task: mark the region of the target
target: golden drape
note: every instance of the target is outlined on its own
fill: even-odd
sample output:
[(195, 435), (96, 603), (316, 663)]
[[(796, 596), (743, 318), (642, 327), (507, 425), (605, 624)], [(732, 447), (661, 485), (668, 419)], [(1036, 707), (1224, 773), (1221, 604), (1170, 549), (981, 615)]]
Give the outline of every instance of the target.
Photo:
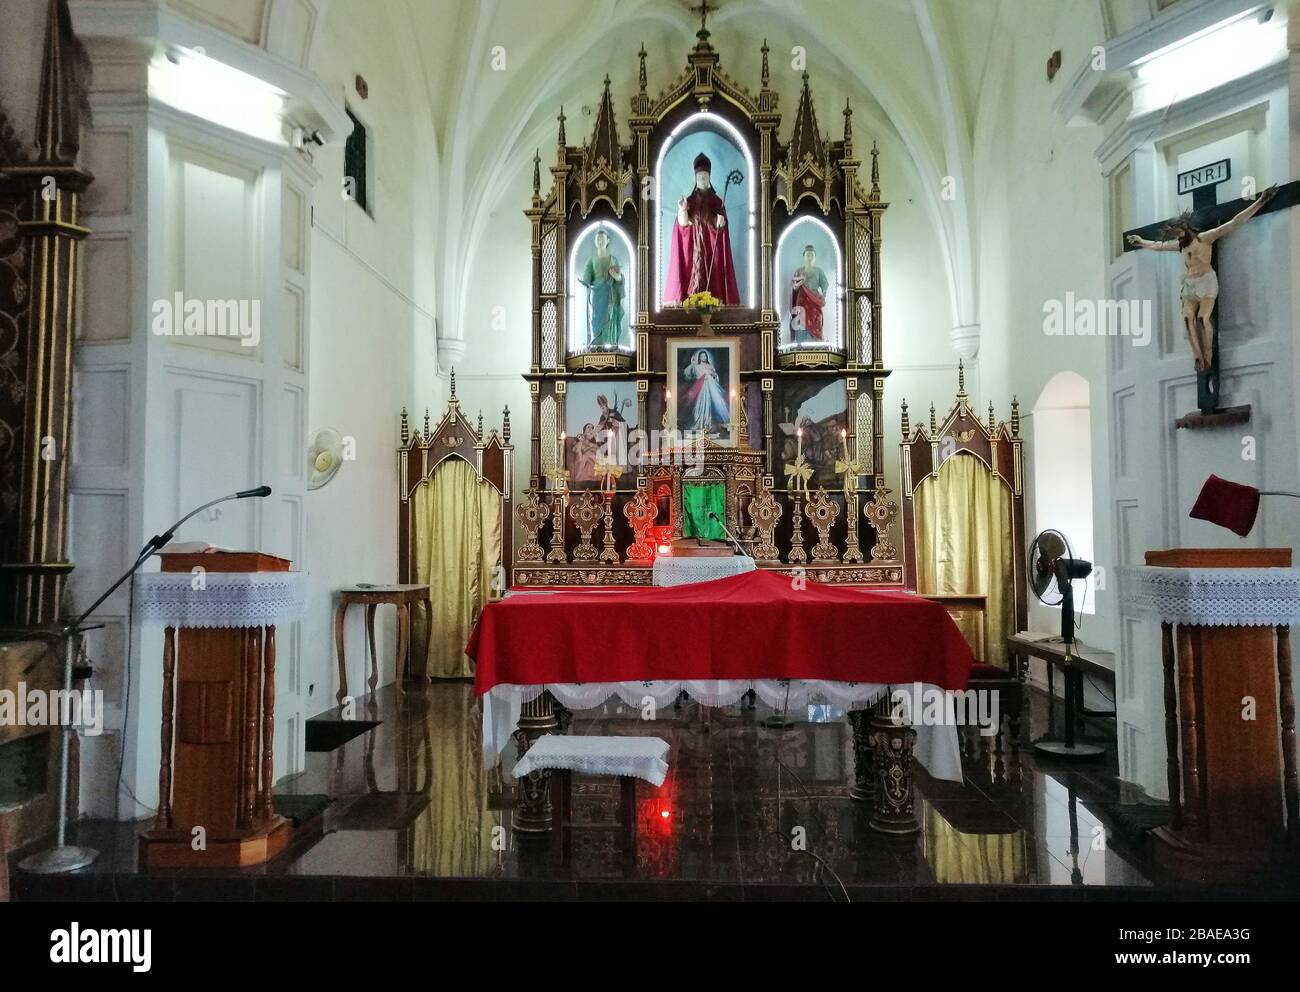
[(473, 665), (463, 652), (475, 618), (489, 596), (493, 568), (502, 561), (502, 520), (500, 496), (491, 484), (479, 480), (475, 469), (460, 457), (446, 459), (414, 493), (416, 582), (429, 585), (432, 605), (432, 637), (426, 629), (422, 609), (413, 610), (414, 621), (412, 662), (413, 674), (421, 674), (419, 659), (424, 658), (424, 675), (436, 677), (472, 677)]
[(1005, 638), (1015, 631), (1013, 555), (1013, 504), (1010, 489), (975, 455), (959, 453), (945, 460), (937, 475), (925, 479), (915, 488), (914, 501), (917, 559), (917, 589), (920, 594), (981, 594), (987, 597), (987, 656), (979, 660), (1007, 669)]
[(922, 821), (925, 856), (938, 882), (952, 884), (1008, 884), (1024, 882), (1028, 877), (1027, 864), (1026, 837), (1023, 829), (1008, 833), (970, 834), (959, 832), (931, 804), (923, 803), (924, 811)]

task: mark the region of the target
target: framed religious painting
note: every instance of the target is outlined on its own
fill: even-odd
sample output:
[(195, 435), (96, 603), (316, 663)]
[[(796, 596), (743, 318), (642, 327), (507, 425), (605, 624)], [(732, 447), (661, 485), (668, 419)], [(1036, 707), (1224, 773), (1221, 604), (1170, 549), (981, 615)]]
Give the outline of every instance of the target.
[(568, 271), (569, 275), (568, 340), (570, 354), (597, 351), (634, 351), (632, 323), (637, 311), (635, 249), (626, 232), (617, 224), (598, 220), (584, 228), (573, 240)]
[(809, 489), (825, 488), (832, 491), (843, 487), (843, 480), (835, 471), (836, 460), (842, 457), (844, 449), (841, 431), (848, 428), (848, 400), (846, 383), (841, 379), (817, 376), (786, 376), (778, 381), (774, 412), (774, 429), (778, 462), (783, 465), (795, 462), (797, 455), (801, 452), (814, 473), (808, 482)]
[(820, 218), (804, 216), (796, 219), (787, 226), (778, 240), (775, 256), (776, 301), (780, 322), (778, 345), (779, 350), (824, 348), (834, 350), (843, 349), (842, 256), (838, 240), (829, 226)]
[(740, 419), (739, 404), (740, 387), (739, 344), (737, 339), (715, 338), (669, 339), (667, 347), (669, 427), (685, 437), (694, 437), (703, 434), (708, 440), (723, 446), (736, 446)]
[(735, 127), (717, 114), (702, 110), (688, 118), (666, 140), (659, 153), (656, 170), (657, 210), (655, 218), (655, 309), (675, 307), (695, 293), (709, 292), (724, 306), (756, 307), (757, 229), (757, 181), (752, 154)]
[[(564, 447), (564, 467), (569, 471), (569, 485), (575, 489), (592, 489), (613, 484), (620, 488), (635, 488), (635, 467), (630, 464), (629, 450), (638, 440), (632, 435), (638, 431), (638, 410), (635, 383), (631, 380), (590, 380), (576, 379), (569, 384), (565, 402)], [(616, 477), (604, 469), (608, 465), (619, 465), (623, 470)]]

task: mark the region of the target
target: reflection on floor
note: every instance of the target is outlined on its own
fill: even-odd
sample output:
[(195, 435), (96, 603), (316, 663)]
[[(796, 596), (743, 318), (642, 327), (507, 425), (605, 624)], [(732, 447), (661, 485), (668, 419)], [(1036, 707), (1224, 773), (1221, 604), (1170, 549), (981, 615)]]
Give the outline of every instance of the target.
[[(868, 831), (866, 808), (846, 797), (852, 778), (852, 736), (841, 712), (814, 705), (789, 729), (768, 729), (765, 708), (703, 710), (691, 703), (650, 723), (617, 702), (575, 715), (573, 734), (653, 734), (669, 740), (670, 775), (659, 791), (638, 782), (635, 860), (620, 850), (617, 780), (574, 776), (574, 823), (612, 828), (574, 830), (571, 858), (561, 865), (557, 845), (521, 842), (510, 830), (514, 783), (500, 768), (485, 772), (481, 758), (479, 707), (469, 684), (411, 685), (403, 696), (389, 686), (356, 714), (380, 725), (330, 752), (308, 754), (308, 770), (277, 791), (302, 798), (322, 794), (333, 800), (279, 859), (260, 869), (137, 873), (135, 839), (143, 824), (78, 823), (72, 842), (91, 844), (104, 852), (92, 870), (72, 876), (39, 878), (11, 870), (12, 898), (309, 899), (380, 898), (780, 898), (835, 899), (1159, 897), (1142, 872), (1141, 832), (1125, 830), (1114, 813), (1125, 807), (1112, 753), (1094, 766), (1048, 766), (1035, 760), (1027, 740), (1018, 755), (993, 753), (987, 738), (978, 739), (965, 759), (966, 781), (960, 785), (918, 777), (920, 835), (899, 840)], [(1045, 697), (1036, 694), (1029, 727), (1045, 728)]]

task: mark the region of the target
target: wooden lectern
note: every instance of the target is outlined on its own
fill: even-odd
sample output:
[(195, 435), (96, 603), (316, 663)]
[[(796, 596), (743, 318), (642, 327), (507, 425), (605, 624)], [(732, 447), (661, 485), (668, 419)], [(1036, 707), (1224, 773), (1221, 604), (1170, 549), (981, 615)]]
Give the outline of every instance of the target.
[[(140, 836), (140, 867), (240, 867), (264, 863), (285, 848), (292, 834), (292, 825), (272, 809), (275, 678), (275, 627), (271, 626), (165, 627), (163, 662), (161, 746), (158, 813), (155, 827)], [(161, 554), (162, 572), (251, 573), (289, 571), (290, 562), (264, 553)]]
[(1184, 549), (1147, 552), (1143, 579), (1159, 583), (1163, 570), (1230, 570), (1191, 576), (1188, 585), (1165, 584), (1172, 591), (1160, 603), (1171, 824), (1153, 831), (1155, 865), (1167, 875), (1209, 883), (1279, 876), (1296, 863), (1298, 802), (1294, 697), (1288, 624), (1283, 617), (1269, 615), (1290, 593), (1253, 605), (1241, 583), (1258, 574), (1265, 583), (1271, 570), (1291, 568), (1290, 549)]

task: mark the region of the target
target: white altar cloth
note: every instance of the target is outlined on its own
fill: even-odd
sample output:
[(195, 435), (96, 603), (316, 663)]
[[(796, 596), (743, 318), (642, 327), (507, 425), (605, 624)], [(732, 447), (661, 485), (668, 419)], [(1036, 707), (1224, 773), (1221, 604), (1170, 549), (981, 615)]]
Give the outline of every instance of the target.
[(619, 737), (548, 734), (540, 737), (516, 765), (512, 773), (515, 778), (523, 777), (535, 769), (565, 769), (586, 774), (639, 778), (657, 787), (663, 785), (668, 769), (665, 759), (670, 745), (661, 738), (634, 736)]
[(655, 558), (652, 569), (652, 585), (663, 587), (714, 580), (756, 570), (756, 563), (753, 557), (736, 555), (720, 556), (680, 556), (660, 555)]
[[(890, 687), (884, 684), (807, 680), (760, 679), (756, 680), (673, 680), (602, 683), (528, 685), (499, 684), (482, 696), (482, 756), (485, 769), (495, 767), (518, 724), (524, 702), (531, 701), (546, 690), (566, 708), (574, 710), (593, 709), (615, 695), (627, 706), (643, 709), (647, 698), (653, 701), (656, 713), (672, 706), (681, 691), (705, 706), (733, 705), (751, 690), (769, 706), (795, 711), (805, 708), (809, 703), (828, 703), (846, 711), (869, 709)], [(916, 725), (915, 757), (933, 778), (961, 782), (962, 774), (959, 743), (956, 725)], [(670, 708), (664, 719), (673, 718)]]

